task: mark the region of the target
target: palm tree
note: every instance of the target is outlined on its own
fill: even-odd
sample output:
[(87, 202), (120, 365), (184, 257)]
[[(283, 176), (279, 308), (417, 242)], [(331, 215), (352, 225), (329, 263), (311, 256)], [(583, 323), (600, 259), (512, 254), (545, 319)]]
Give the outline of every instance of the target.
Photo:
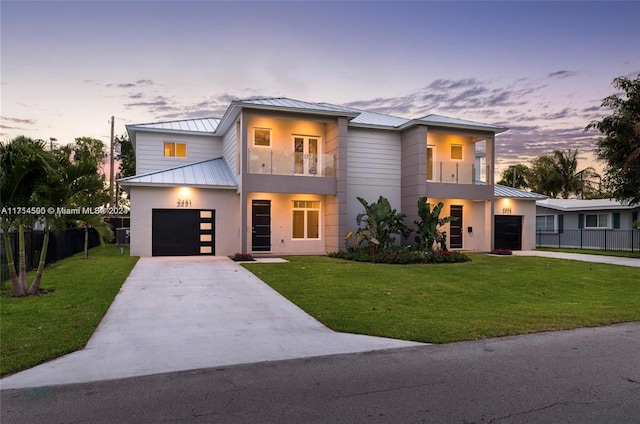
[(577, 171), (578, 161), (577, 157), (578, 153), (577, 149), (574, 150), (568, 149), (566, 151), (560, 150), (554, 150), (552, 155), (553, 161), (553, 165), (552, 170), (559, 185), (562, 198), (568, 199), (570, 195), (574, 194), (578, 196), (584, 197), (584, 192), (594, 185), (593, 178), (599, 177), (594, 168), (590, 167)]
[[(23, 296), (27, 294), (26, 279), (26, 263), (24, 233), (25, 224), (31, 224), (36, 220), (36, 216), (16, 212), (22, 212), (20, 208), (39, 205), (38, 193), (43, 185), (48, 175), (52, 170), (50, 158), (44, 148), (44, 141), (20, 136), (5, 144), (0, 144), (0, 207), (0, 224), (2, 229), (6, 255), (14, 296)], [(19, 239), (18, 260), (18, 272), (16, 272), (15, 264), (10, 244), (9, 230), (17, 227)]]
[[(87, 206), (83, 201), (87, 194), (99, 191), (105, 188), (100, 180), (94, 177), (97, 175), (97, 165), (90, 160), (82, 158), (78, 160), (72, 159), (72, 146), (63, 146), (52, 152), (52, 158), (55, 162), (55, 170), (48, 175), (47, 184), (42, 190), (40, 196), (42, 204), (48, 207), (52, 207), (56, 210), (60, 207), (72, 208)], [(45, 227), (44, 238), (37, 270), (33, 281), (26, 294), (32, 295), (38, 292), (45, 264), (48, 244), (51, 231), (56, 232), (68, 226), (70, 220), (75, 221), (82, 220), (82, 227), (88, 232), (89, 222), (98, 229), (102, 239), (110, 239), (110, 231), (99, 215), (79, 214), (75, 216), (56, 214), (48, 214), (44, 217)]]

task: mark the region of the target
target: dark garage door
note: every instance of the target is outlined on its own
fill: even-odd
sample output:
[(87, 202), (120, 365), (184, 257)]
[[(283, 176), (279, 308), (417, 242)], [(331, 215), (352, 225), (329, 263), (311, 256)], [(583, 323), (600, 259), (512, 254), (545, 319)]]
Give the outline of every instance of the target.
[(522, 250), (522, 216), (504, 215), (495, 215), (495, 236), (494, 240), (495, 244), (495, 249)]
[(170, 209), (152, 209), (152, 256), (185, 256), (207, 254), (215, 254), (215, 210)]

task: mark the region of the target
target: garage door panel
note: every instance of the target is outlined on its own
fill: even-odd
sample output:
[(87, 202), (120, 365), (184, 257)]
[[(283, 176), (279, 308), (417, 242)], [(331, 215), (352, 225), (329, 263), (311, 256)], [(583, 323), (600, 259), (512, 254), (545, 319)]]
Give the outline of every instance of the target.
[[(152, 256), (184, 256), (206, 254), (214, 254), (214, 242), (215, 214), (211, 214), (211, 218), (201, 218), (201, 211), (188, 209), (153, 209), (152, 214)], [(209, 236), (202, 240), (203, 233)]]
[(510, 215), (495, 215), (495, 235), (494, 239), (495, 249), (522, 250), (522, 216)]

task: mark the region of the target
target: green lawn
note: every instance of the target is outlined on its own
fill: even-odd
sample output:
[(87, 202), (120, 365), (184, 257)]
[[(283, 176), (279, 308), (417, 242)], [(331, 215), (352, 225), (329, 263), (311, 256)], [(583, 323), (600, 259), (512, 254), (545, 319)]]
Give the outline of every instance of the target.
[[(138, 258), (129, 256), (128, 249), (121, 257), (120, 249), (112, 245), (91, 248), (89, 260), (84, 260), (81, 253), (58, 262), (45, 269), (40, 289), (51, 291), (42, 295), (24, 298), (11, 298), (11, 282), (3, 283), (0, 310), (0, 376), (16, 372), (79, 349), (84, 346), (106, 312)], [(32, 281), (34, 272), (28, 273), (28, 282)]]
[(640, 320), (640, 268), (635, 268), (537, 257), (495, 256), (473, 254), (469, 263), (430, 265), (390, 265), (353, 262), (325, 257), (289, 257), (290, 263), (274, 264), (251, 263), (243, 265), (268, 284), (333, 330), (427, 342), (441, 343), (490, 337), (609, 324), (620, 322)]
[(607, 250), (609, 251), (599, 250), (581, 249), (559, 248), (538, 247), (536, 250), (545, 251), (559, 252), (572, 253), (587, 254), (609, 256), (621, 257), (634, 258), (640, 258), (640, 251), (636, 250), (635, 252), (625, 251), (615, 251)]

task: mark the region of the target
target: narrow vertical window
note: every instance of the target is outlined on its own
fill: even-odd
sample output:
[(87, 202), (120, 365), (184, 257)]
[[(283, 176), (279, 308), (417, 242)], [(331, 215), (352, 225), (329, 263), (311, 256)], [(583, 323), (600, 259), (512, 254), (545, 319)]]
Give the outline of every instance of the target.
[(427, 180), (431, 181), (434, 180), (434, 146), (427, 146)]

